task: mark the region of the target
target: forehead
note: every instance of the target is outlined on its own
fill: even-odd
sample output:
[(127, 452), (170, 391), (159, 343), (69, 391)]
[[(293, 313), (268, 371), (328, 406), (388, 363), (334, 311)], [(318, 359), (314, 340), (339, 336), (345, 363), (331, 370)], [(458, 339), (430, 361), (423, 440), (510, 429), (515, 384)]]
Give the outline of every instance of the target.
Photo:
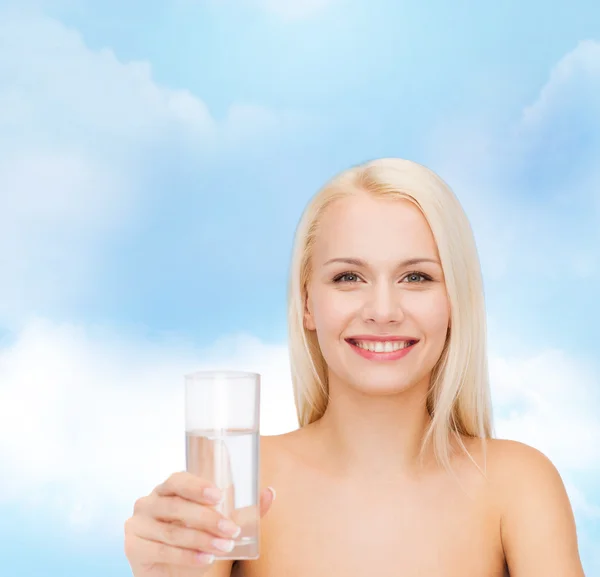
[(437, 249), (433, 235), (425, 218), (418, 207), (408, 200), (375, 198), (367, 194), (361, 193), (337, 200), (329, 206), (322, 217), (315, 242), (314, 255), (317, 260), (338, 257), (355, 257), (374, 260), (387, 254), (390, 258), (437, 257)]

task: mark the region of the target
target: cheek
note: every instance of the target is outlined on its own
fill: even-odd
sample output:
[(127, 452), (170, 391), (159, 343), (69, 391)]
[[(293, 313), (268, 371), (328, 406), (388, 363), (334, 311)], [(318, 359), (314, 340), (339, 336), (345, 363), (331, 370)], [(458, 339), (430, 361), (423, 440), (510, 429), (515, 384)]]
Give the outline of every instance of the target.
[(316, 298), (313, 302), (313, 317), (317, 332), (324, 334), (334, 333), (339, 331), (348, 315), (348, 313), (339, 301), (327, 295), (321, 295), (321, 298)]
[(328, 342), (332, 345), (339, 340), (341, 334), (346, 330), (349, 323), (357, 315), (357, 305), (356, 298), (351, 298), (351, 295), (341, 293), (331, 290), (318, 290), (313, 293), (312, 303), (312, 319), (322, 348), (328, 348)]
[(425, 299), (416, 305), (413, 311), (419, 323), (421, 330), (431, 339), (445, 339), (449, 324), (450, 316), (449, 303), (445, 294), (439, 294), (432, 298)]

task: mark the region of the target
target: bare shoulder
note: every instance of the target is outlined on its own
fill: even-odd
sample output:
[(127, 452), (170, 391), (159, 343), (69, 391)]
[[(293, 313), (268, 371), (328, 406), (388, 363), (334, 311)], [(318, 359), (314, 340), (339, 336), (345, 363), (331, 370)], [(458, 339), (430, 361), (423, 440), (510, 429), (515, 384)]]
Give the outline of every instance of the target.
[(517, 499), (531, 491), (540, 492), (550, 494), (562, 501), (568, 500), (562, 479), (556, 467), (546, 455), (532, 446), (516, 441), (500, 439), (491, 439), (486, 442), (487, 469), (490, 481), (500, 493), (501, 497), (508, 506)]
[(298, 429), (283, 434), (275, 435), (261, 436), (260, 440), (261, 462), (262, 473), (266, 480), (270, 479), (276, 474), (284, 474), (293, 470), (297, 465), (299, 456), (303, 452), (305, 433), (304, 429)]
[(511, 577), (584, 577), (579, 555), (574, 515), (563, 481), (556, 467), (546, 455), (531, 446), (515, 441), (494, 439), (487, 442), (487, 475), (497, 497), (501, 513), (501, 535), (504, 552)]
[(504, 474), (507, 478), (513, 477), (515, 473), (523, 469), (541, 470), (552, 476), (556, 476), (560, 477), (556, 468), (545, 454), (533, 447), (524, 443), (512, 440), (498, 439), (487, 439), (486, 446), (489, 467), (490, 466), (495, 475), (500, 475)]
[(275, 435), (265, 435), (260, 437), (261, 449), (261, 454), (265, 456), (267, 459), (274, 455), (279, 457), (286, 453), (290, 454), (303, 445), (303, 439), (306, 435), (304, 429), (297, 429), (286, 433)]

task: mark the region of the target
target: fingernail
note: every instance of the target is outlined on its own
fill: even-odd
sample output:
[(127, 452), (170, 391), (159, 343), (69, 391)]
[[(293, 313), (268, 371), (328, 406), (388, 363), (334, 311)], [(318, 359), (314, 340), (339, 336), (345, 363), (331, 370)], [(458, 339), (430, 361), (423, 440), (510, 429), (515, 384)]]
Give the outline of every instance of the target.
[(269, 486), (268, 489), (272, 494), (274, 501), (276, 498), (276, 492), (274, 488)]
[(218, 488), (212, 487), (208, 487), (203, 490), (203, 496), (208, 500), (214, 503), (219, 503), (222, 498), (222, 492)]
[(234, 540), (217, 539), (213, 539), (211, 543), (215, 548), (219, 550), (227, 553), (232, 551), (235, 545)]
[(218, 524), (218, 527), (221, 532), (234, 538), (236, 538), (241, 532), (241, 528), (232, 521), (227, 519), (221, 519)]
[(198, 553), (196, 556), (196, 561), (202, 564), (206, 564), (208, 565), (213, 563), (215, 558), (216, 557), (212, 554), (204, 553)]

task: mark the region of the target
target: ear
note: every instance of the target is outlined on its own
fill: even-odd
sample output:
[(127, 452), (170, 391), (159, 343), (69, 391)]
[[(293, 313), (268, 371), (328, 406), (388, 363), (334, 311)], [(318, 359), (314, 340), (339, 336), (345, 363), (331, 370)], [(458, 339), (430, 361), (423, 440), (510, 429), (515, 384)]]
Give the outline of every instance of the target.
[(312, 331), (316, 330), (316, 325), (315, 327), (314, 318), (311, 309), (308, 294), (305, 298), (304, 315), (304, 328), (307, 330)]

